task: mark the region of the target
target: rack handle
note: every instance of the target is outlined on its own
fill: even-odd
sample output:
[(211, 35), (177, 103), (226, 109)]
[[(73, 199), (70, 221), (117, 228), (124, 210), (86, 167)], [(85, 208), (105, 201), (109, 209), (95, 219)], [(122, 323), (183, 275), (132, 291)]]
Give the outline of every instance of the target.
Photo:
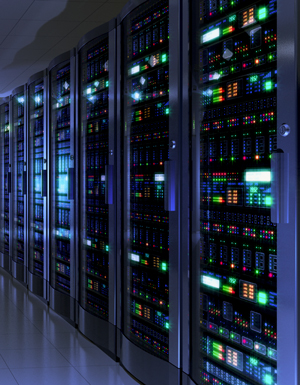
[(22, 177), (21, 175), (22, 181), (21, 193), (24, 197), (25, 194), (27, 194), (27, 180), (26, 175), (27, 177), (27, 171), (22, 171)]
[(289, 153), (284, 153), (281, 149), (277, 149), (272, 153), (271, 160), (271, 194), (272, 198), (271, 213), (271, 223), (289, 223)]
[(167, 211), (175, 211), (176, 191), (176, 176), (175, 161), (168, 160), (170, 161), (164, 161), (164, 209)]
[(112, 165), (105, 165), (105, 204), (113, 204), (113, 176), (114, 166)]
[(45, 169), (41, 170), (41, 197), (46, 197), (47, 195), (47, 170), (43, 170)]
[(74, 200), (74, 181), (75, 171), (74, 167), (70, 167), (68, 170), (68, 190), (67, 199), (70, 200)]
[(6, 177), (7, 175), (7, 193), (11, 193), (11, 172), (7, 172)]

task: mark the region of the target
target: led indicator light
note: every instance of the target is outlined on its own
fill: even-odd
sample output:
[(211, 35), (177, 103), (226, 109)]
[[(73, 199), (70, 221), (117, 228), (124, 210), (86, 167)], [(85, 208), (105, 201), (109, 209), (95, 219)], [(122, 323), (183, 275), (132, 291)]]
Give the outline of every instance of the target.
[(263, 20), (263, 19), (267, 18), (267, 8), (265, 7), (261, 8), (258, 11), (258, 18), (259, 20)]
[(258, 292), (258, 302), (261, 304), (266, 305), (268, 300), (268, 298), (267, 293), (263, 292)]
[(273, 86), (272, 81), (266, 81), (265, 84), (265, 90), (268, 91), (272, 90), (273, 88)]
[(272, 375), (267, 373), (267, 374), (264, 375), (263, 381), (265, 385), (271, 385), (273, 384), (273, 380)]

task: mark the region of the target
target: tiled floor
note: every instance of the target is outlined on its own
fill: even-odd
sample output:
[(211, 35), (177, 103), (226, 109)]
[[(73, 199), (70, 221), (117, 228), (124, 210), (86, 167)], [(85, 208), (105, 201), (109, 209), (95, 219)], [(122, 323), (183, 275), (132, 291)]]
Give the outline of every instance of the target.
[(138, 385), (135, 381), (115, 362), (54, 312), (0, 268), (0, 385), (9, 385), (13, 384), (26, 385), (81, 385), (85, 384), (98, 385)]

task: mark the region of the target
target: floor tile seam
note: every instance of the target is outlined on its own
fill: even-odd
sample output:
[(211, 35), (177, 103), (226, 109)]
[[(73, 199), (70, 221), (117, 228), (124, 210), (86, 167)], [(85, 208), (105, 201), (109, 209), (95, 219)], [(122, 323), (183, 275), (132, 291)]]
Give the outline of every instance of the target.
[(90, 385), (92, 385), (81, 373), (77, 370), (75, 366), (72, 365), (72, 366), (79, 375)]
[(46, 369), (63, 368), (69, 368), (73, 366), (71, 365), (59, 365), (59, 367), (56, 363), (55, 365), (47, 366), (32, 366), (28, 365), (24, 366), (17, 366), (9, 367), (7, 368), (13, 370), (16, 369)]
[(1, 357), (5, 363), (7, 367), (7, 368), (15, 380), (18, 385), (19, 385), (19, 383), (12, 372), (10, 367), (9, 367), (7, 363), (1, 353), (0, 355)]

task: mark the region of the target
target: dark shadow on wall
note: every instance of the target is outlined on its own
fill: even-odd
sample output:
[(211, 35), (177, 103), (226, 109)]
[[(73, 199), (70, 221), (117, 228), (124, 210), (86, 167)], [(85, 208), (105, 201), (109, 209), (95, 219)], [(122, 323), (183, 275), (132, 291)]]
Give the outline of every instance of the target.
[[(18, 69), (26, 71), (30, 65), (32, 65), (40, 60), (43, 60), (43, 56), (47, 58), (47, 53), (53, 49), (56, 45), (60, 44), (60, 46), (53, 57), (48, 58), (49, 63), (57, 56), (71, 49), (76, 46), (80, 39), (78, 32), (74, 34), (74, 33), (78, 26), (88, 18), (93, 15), (94, 12), (100, 10), (103, 5), (109, 3), (109, 0), (98, 2), (94, 0), (86, 0), (78, 1), (66, 0), (65, 3), (65, 8), (55, 17), (45, 23), (36, 33), (34, 40), (29, 44), (25, 46), (17, 52), (10, 64), (4, 67), (2, 70), (9, 69)], [(31, 50), (37, 50), (37, 45), (42, 41), (43, 37), (50, 42), (49, 32), (55, 28), (65, 20), (66, 23), (74, 21), (70, 15), (74, 15), (76, 11), (77, 8), (77, 14), (82, 10), (86, 15), (83, 20), (77, 22), (76, 26), (70, 26), (67, 33), (64, 33), (58, 40), (54, 39), (55, 43), (45, 47), (45, 53), (44, 53), (33, 62), (28, 53)], [(96, 27), (93, 22), (91, 28), (87, 28), (83, 35)], [(118, 3), (111, 3), (112, 7), (119, 6), (121, 1)], [(78, 9), (78, 4), (82, 4), (83, 7)], [(63, 41), (67, 36), (68, 38), (64, 45)], [(20, 78), (20, 84), (25, 83), (28, 79), (23, 82)], [(103, 23), (103, 18), (99, 23), (99, 25)], [(62, 30), (66, 30), (68, 28), (63, 27)], [(8, 85), (3, 88), (6, 89), (10, 86)], [(28, 26), (31, 21), (28, 19)], [(128, 0), (124, 0), (125, 5)], [(90, 12), (87, 10), (90, 6)], [(74, 38), (72, 42), (72, 33)], [(33, 74), (37, 72), (35, 69)], [(62, 4), (65, 2), (61, 0)], [(117, 9), (116, 11), (116, 17), (117, 15)], [(39, 69), (43, 70), (44, 68)]]

